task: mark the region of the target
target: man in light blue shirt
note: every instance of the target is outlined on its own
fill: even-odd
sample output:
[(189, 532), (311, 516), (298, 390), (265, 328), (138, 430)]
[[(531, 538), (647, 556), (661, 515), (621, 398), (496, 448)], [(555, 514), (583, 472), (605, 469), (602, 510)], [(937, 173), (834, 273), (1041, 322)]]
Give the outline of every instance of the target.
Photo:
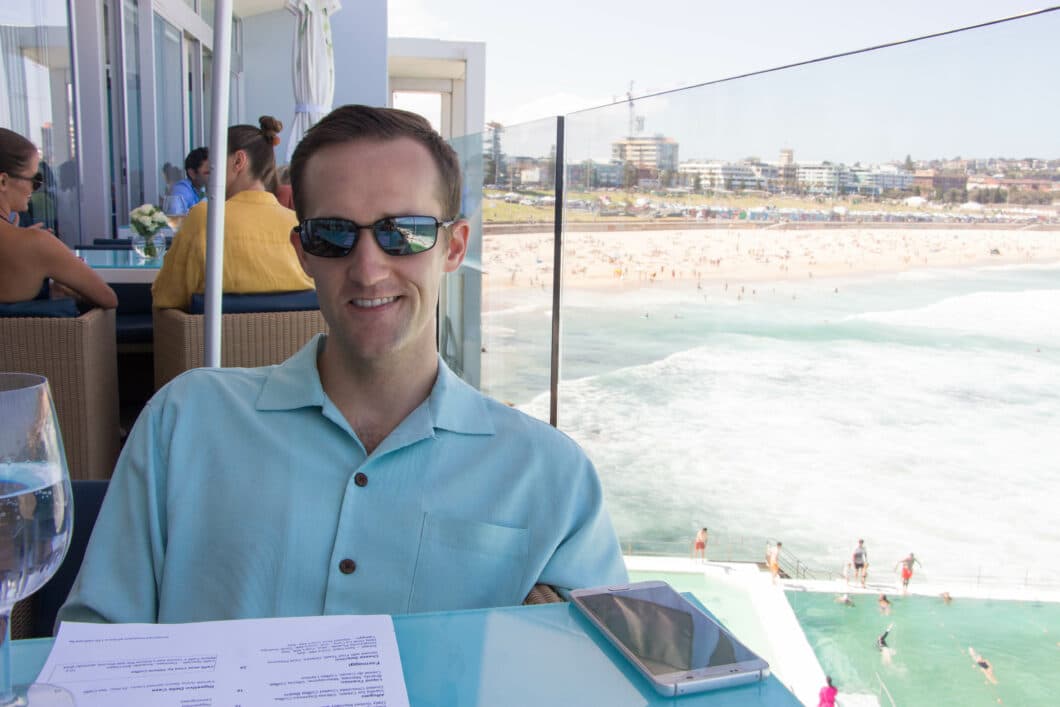
[(536, 582), (569, 588), (626, 582), (626, 573), (595, 470), (576, 444), (550, 426), (479, 394), (451, 372), (435, 351), (436, 305), (443, 274), (457, 270), (465, 254), (470, 226), (458, 217), (461, 188), (457, 156), (421, 117), (402, 111), (346, 105), (316, 124), (297, 148), (290, 168), (299, 223), (291, 239), (303, 267), (316, 283), (321, 310), (331, 329), (278, 367), (188, 371), (150, 400), (123, 450), (77, 581), (60, 615), (61, 620), (166, 622), (317, 614), (421, 612), (519, 604)]
[(183, 201), (185, 213), (205, 198), (205, 191), (210, 173), (210, 166), (208, 148), (200, 147), (191, 151), (187, 156), (184, 163), (186, 177), (174, 183), (170, 188), (169, 195), (178, 197)]

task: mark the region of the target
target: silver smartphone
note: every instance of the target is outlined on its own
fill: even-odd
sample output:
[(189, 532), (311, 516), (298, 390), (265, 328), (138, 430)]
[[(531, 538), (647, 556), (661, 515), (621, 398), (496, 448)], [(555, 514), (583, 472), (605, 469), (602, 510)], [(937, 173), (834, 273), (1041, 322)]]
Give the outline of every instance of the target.
[(671, 696), (717, 689), (760, 681), (769, 675), (768, 663), (745, 646), (708, 615), (663, 581), (646, 581), (624, 585), (573, 590), (570, 595), (574, 604), (662, 695)]

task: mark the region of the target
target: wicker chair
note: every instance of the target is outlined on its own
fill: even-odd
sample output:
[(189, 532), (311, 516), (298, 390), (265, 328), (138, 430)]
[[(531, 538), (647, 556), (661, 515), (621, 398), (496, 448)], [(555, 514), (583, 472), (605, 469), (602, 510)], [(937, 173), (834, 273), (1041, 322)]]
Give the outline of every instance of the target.
[(119, 415), (114, 310), (93, 309), (78, 317), (56, 317), (0, 318), (0, 370), (33, 373), (45, 376), (49, 381), (57, 412), (71, 477), (75, 479), (110, 479), (119, 449)]
[[(320, 310), (239, 313), (226, 313), (222, 315), (222, 340), (221, 365), (227, 367), (253, 367), (280, 363), (295, 353), (315, 334), (328, 331)], [(184, 371), (203, 366), (204, 314), (192, 314), (176, 309), (161, 309), (154, 312), (154, 353), (155, 387), (159, 388)]]
[(534, 585), (524, 601), (523, 605), (532, 605), (564, 602), (564, 599), (552, 586), (538, 583)]

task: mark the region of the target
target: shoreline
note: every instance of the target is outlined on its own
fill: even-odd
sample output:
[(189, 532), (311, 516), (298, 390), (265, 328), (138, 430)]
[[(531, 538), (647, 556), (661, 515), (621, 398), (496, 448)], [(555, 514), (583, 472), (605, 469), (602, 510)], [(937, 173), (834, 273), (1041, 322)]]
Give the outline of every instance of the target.
[[(1019, 265), (1051, 265), (1060, 263), (1060, 231), (993, 229), (910, 229), (904, 228), (804, 228), (780, 231), (772, 229), (684, 229), (636, 230), (608, 232), (573, 230), (564, 234), (564, 286), (571, 289), (624, 290), (662, 285), (693, 286), (701, 290), (708, 285), (740, 285), (792, 282), (901, 273), (927, 269), (951, 269)], [(519, 234), (484, 234), (482, 259), (484, 287), (498, 294), (509, 289), (552, 288), (553, 234), (539, 231)]]

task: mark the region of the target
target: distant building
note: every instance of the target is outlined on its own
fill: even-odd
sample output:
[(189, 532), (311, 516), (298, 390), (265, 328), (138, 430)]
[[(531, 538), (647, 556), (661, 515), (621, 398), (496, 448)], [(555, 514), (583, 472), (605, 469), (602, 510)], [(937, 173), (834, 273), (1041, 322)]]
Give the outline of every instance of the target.
[(798, 184), (797, 179), (797, 166), (794, 160), (794, 153), (792, 149), (782, 149), (780, 152), (780, 158), (777, 177), (779, 182), (778, 188), (783, 191), (790, 192), (795, 190)]
[(812, 194), (835, 195), (854, 193), (858, 190), (857, 176), (845, 165), (823, 162), (821, 163), (802, 163), (797, 166), (797, 182), (801, 188)]
[(1006, 190), (1010, 189), (1034, 191), (1060, 191), (1060, 181), (1054, 181), (1046, 179), (1022, 178), (1001, 178), (979, 175), (968, 176), (966, 187), (968, 191), (976, 190), (1001, 188)]
[(884, 164), (876, 167), (872, 172), (872, 178), (876, 187), (881, 191), (897, 190), (902, 191), (912, 189), (914, 177), (912, 173), (894, 164)]
[(767, 190), (770, 185), (769, 177), (763, 173), (762, 167), (769, 167), (758, 163), (759, 169), (756, 170), (755, 165), (744, 163), (731, 163), (719, 161), (688, 161), (679, 165), (677, 169), (681, 185), (689, 187), (694, 186), (696, 176), (698, 175), (701, 190), (741, 191), (746, 190)]
[(615, 162), (607, 163), (599, 163), (589, 160), (579, 164), (569, 165), (566, 179), (569, 188), (575, 190), (585, 189), (589, 190), (599, 188), (618, 187), (622, 186), (624, 164)]
[(630, 162), (639, 169), (664, 170), (676, 171), (678, 167), (678, 144), (674, 139), (658, 135), (651, 137), (630, 137), (612, 142), (612, 160), (623, 163)]
[(944, 193), (952, 189), (965, 190), (968, 178), (966, 174), (948, 173), (933, 169), (917, 170), (914, 174), (913, 181), (914, 185), (922, 190), (927, 190)]

